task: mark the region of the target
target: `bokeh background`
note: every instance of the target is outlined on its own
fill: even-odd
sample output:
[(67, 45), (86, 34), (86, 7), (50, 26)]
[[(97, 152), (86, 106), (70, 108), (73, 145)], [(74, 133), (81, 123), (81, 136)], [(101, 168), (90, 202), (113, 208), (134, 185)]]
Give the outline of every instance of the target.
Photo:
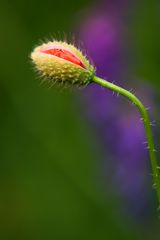
[(125, 87), (134, 92), (141, 98), (149, 109), (152, 122), (158, 157), (160, 125), (159, 118), (160, 90), (160, 57), (160, 4), (159, 0), (152, 1), (146, 0), (137, 1), (125, 0), (71, 0), (65, 1), (43, 0), (0, 0), (0, 27), (1, 31), (0, 42), (1, 49), (0, 54), (0, 239), (4, 240), (23, 239), (54, 239), (58, 240), (69, 239), (83, 240), (88, 239), (142, 239), (159, 239), (160, 235), (156, 197), (152, 185), (152, 179), (148, 155), (145, 143), (145, 136), (140, 116), (131, 104), (123, 98), (93, 84), (82, 90), (66, 90), (61, 91), (41, 84), (33, 70), (29, 57), (31, 51), (41, 40), (52, 39), (66, 39), (75, 43), (83, 49), (96, 66), (98, 75)]

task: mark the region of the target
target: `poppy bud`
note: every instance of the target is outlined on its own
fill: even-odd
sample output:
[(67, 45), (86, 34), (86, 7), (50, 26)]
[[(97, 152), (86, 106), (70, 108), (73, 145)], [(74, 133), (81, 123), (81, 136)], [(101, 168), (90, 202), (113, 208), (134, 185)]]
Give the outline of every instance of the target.
[(95, 74), (95, 69), (81, 52), (81, 51), (72, 45), (65, 42), (52, 41), (54, 42), (49, 42), (41, 45), (41, 46), (35, 48), (31, 54), (31, 58), (36, 68), (40, 74), (44, 77), (48, 79), (51, 84), (58, 83), (62, 83), (62, 84), (83, 86), (87, 85), (92, 82), (93, 77)]

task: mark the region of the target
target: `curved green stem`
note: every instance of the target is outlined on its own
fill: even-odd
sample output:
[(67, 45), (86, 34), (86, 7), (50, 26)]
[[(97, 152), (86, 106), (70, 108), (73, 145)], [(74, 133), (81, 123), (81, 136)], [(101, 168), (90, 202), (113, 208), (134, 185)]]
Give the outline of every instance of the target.
[(147, 110), (146, 109), (142, 103), (135, 95), (128, 91), (112, 83), (95, 76), (93, 79), (94, 82), (102, 86), (120, 94), (128, 98), (138, 109), (140, 113), (143, 120), (144, 125), (146, 133), (146, 135), (150, 157), (151, 164), (153, 177), (154, 184), (157, 194), (158, 200), (159, 206), (160, 204), (160, 183), (159, 172), (159, 168), (156, 157), (155, 151), (153, 138), (152, 133), (151, 126)]

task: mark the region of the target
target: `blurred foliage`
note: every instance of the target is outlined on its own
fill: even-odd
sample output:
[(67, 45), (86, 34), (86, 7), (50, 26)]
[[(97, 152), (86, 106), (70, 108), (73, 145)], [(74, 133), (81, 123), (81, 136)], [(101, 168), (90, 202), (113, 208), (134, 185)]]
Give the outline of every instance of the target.
[[(0, 21), (1, 35), (0, 42), (1, 48), (0, 69), (0, 130), (1, 134), (0, 155), (0, 239), (4, 240), (23, 239), (94, 239), (138, 239), (134, 226), (118, 211), (118, 204), (109, 191), (106, 197), (95, 178), (98, 154), (94, 148), (94, 144), (79, 112), (75, 96), (72, 92), (61, 92), (54, 89), (50, 90), (46, 87), (40, 86), (30, 64), (29, 55), (33, 47), (39, 40), (59, 32), (70, 33), (70, 27), (77, 12), (86, 7), (89, 1), (81, 0), (63, 2), (51, 0), (20, 1), (2, 0), (0, 4)], [(148, 50), (147, 43), (150, 47), (151, 35), (143, 46), (142, 36), (151, 34), (145, 30), (148, 26), (141, 32), (139, 23), (139, 28), (137, 38), (141, 52), (139, 57), (145, 65), (144, 70), (144, 75), (151, 76), (156, 80), (158, 75), (153, 77), (157, 63), (152, 49)], [(143, 24), (150, 13), (143, 11)], [(154, 52), (158, 41), (155, 36)], [(148, 57), (143, 57), (145, 51)]]
[(159, 46), (160, 38), (160, 4), (159, 0), (150, 1), (150, 0), (144, 1), (146, 0), (141, 0), (143, 1), (137, 1), (137, 11), (134, 11), (134, 13), (132, 29), (130, 32), (132, 36), (132, 38), (135, 54), (136, 67), (137, 75), (141, 76), (144, 80), (146, 80), (159, 87), (160, 85), (160, 73), (159, 68), (160, 62), (159, 58), (160, 52), (160, 44)]

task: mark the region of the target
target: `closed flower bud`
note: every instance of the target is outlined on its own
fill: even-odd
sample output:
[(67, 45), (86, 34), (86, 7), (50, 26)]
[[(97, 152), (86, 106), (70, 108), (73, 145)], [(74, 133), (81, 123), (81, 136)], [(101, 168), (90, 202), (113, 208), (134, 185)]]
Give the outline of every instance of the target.
[(49, 42), (41, 45), (41, 46), (35, 48), (31, 54), (31, 58), (36, 68), (41, 75), (47, 79), (48, 79), (51, 84), (60, 83), (66, 85), (74, 85), (83, 86), (87, 85), (92, 82), (93, 77), (95, 74), (95, 69), (81, 52), (81, 51), (76, 48), (72, 45), (65, 42), (52, 41), (54, 42)]

